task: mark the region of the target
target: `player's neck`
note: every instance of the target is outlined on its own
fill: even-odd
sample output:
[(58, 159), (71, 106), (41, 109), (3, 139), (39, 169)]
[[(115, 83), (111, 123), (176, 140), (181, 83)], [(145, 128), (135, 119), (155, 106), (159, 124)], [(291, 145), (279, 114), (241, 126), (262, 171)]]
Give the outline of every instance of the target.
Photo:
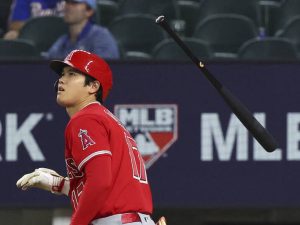
[(87, 99), (83, 101), (78, 104), (77, 104), (73, 106), (66, 107), (66, 110), (70, 118), (71, 118), (78, 112), (85, 107), (90, 104), (98, 102), (94, 99)]

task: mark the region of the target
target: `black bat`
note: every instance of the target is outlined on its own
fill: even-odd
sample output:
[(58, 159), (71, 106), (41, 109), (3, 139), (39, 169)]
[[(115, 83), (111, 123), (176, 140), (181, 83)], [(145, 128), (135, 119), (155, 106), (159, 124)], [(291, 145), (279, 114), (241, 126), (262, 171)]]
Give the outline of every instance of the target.
[(203, 62), (198, 59), (187, 46), (170, 27), (166, 21), (164, 16), (160, 16), (156, 19), (156, 23), (160, 25), (175, 41), (184, 51), (188, 56), (197, 66), (201, 70), (204, 75), (216, 89), (220, 94), (231, 109), (232, 111), (242, 123), (267, 152), (272, 152), (279, 147), (278, 146), (277, 142), (271, 134), (254, 118), (252, 114), (240, 100), (238, 99), (223, 85), (212, 75), (205, 66)]

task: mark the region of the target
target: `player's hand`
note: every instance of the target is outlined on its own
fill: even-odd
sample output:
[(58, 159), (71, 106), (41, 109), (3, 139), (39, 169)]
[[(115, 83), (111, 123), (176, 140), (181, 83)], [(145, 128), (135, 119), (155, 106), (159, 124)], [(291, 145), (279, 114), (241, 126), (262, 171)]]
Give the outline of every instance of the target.
[(166, 220), (164, 216), (163, 216), (157, 221), (156, 225), (167, 225)]
[(33, 173), (26, 174), (18, 180), (16, 184), (18, 188), (21, 188), (22, 190), (26, 190), (30, 188), (37, 188), (53, 192), (51, 193), (60, 194), (62, 193), (67, 194), (62, 191), (62, 190), (65, 185), (67, 179), (61, 176), (56, 172), (53, 170), (45, 168), (38, 168), (40, 169), (36, 169)]

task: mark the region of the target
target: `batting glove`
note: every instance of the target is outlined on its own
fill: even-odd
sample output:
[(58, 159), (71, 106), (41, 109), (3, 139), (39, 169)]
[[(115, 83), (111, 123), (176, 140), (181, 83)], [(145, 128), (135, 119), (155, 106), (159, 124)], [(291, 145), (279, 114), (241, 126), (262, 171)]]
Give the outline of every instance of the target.
[(162, 216), (157, 222), (156, 225), (167, 225), (165, 217)]
[(33, 187), (49, 191), (55, 194), (63, 194), (68, 195), (69, 189), (70, 188), (69, 179), (61, 176), (56, 172), (53, 170), (45, 168), (38, 168), (40, 169), (36, 169), (33, 173), (26, 174), (18, 180), (16, 184), (18, 188), (21, 188), (22, 190), (26, 190)]

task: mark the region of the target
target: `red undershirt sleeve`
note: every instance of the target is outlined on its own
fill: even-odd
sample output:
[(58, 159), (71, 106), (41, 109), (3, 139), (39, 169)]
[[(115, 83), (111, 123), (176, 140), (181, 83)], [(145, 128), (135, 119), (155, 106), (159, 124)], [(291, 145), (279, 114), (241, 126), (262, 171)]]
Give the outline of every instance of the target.
[(84, 170), (86, 177), (86, 181), (84, 186), (83, 191), (80, 197), (78, 205), (72, 217), (70, 225), (88, 225), (95, 217), (103, 205), (107, 197), (107, 195), (110, 190), (112, 181), (111, 160), (111, 156), (107, 155), (103, 155), (94, 158), (88, 161), (85, 166)]

